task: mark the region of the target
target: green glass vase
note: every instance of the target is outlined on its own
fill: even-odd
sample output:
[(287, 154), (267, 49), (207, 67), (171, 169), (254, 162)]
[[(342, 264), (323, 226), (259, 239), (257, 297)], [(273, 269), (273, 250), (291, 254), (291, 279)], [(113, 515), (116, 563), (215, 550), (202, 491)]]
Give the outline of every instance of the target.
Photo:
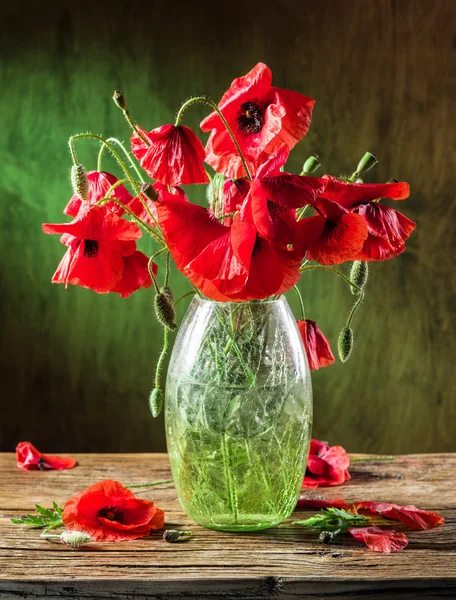
[(266, 302), (220, 303), (194, 298), (179, 330), (170, 361), (166, 385), (165, 413), (168, 451), (174, 480), (180, 502), (186, 514), (202, 526), (225, 531), (248, 531), (273, 527), (288, 517), (295, 507), (305, 470), (311, 434), (312, 412), (312, 394), (310, 374), (305, 353), (295, 320), (285, 299)]

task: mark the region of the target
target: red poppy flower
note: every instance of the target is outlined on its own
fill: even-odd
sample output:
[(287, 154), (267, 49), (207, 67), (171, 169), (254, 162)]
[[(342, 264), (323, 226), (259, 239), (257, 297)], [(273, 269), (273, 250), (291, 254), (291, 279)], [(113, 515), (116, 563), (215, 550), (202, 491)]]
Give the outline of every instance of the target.
[(303, 219), (298, 222), (296, 229), (296, 247), (307, 253), (307, 258), (325, 265), (333, 265), (340, 264), (346, 261), (357, 260), (365, 242), (368, 236), (368, 231), (365, 219), (359, 214), (351, 213), (339, 204), (323, 199), (319, 199), (318, 206), (319, 215)]
[(357, 259), (365, 261), (386, 260), (394, 257), (405, 251), (405, 246), (404, 242), (408, 239), (417, 225), (399, 211), (377, 203), (371, 203), (359, 206), (359, 214), (365, 219), (368, 230), (368, 235)]
[(438, 513), (419, 509), (412, 505), (404, 506), (388, 503), (369, 501), (358, 502), (353, 505), (356, 510), (360, 512), (366, 511), (375, 514), (379, 514), (384, 518), (396, 521), (400, 521), (412, 529), (423, 530), (431, 529), (444, 523), (444, 518)]
[(335, 202), (347, 209), (351, 209), (359, 205), (383, 198), (389, 198), (393, 200), (403, 200), (409, 197), (410, 193), (410, 188), (408, 182), (399, 182), (379, 184), (350, 183), (325, 174), (324, 178), (328, 181), (322, 197)]
[(318, 510), (326, 508), (337, 508), (347, 510), (352, 506), (345, 501), (341, 499), (328, 500), (321, 498), (308, 498), (307, 495), (301, 495), (298, 499), (296, 507), (297, 508), (315, 509)]
[(208, 183), (209, 179), (204, 169), (203, 162), (205, 155), (205, 150), (200, 140), (192, 130), (185, 126), (178, 126), (167, 124), (148, 132), (139, 127), (137, 128), (150, 145), (148, 145), (134, 132), (131, 137), (132, 152), (149, 176), (164, 184), (175, 186), (186, 184)]
[(161, 529), (164, 524), (164, 512), (152, 502), (148, 500), (137, 499), (132, 491), (122, 486), (119, 482), (111, 480), (103, 480), (78, 493), (65, 503), (62, 517), (64, 525), (70, 530), (81, 531), (90, 535), (93, 541), (125, 541), (147, 536), (151, 530)]
[(69, 247), (52, 279), (54, 283), (72, 284), (91, 289), (98, 293), (109, 293), (122, 278), (124, 267), (124, 258), (134, 253), (136, 249), (136, 244), (135, 240), (141, 237), (141, 230), (133, 223), (121, 218), (103, 206), (91, 206), (86, 202), (76, 217), (72, 222), (63, 224), (43, 224), (43, 232), (49, 234), (62, 234), (61, 242)]
[(408, 538), (404, 533), (400, 533), (393, 530), (384, 530), (376, 526), (370, 526), (372, 527), (351, 528), (348, 530), (354, 538), (358, 541), (365, 543), (368, 548), (377, 552), (387, 553), (396, 552), (404, 549), (408, 544)]
[[(250, 190), (250, 180), (243, 178), (233, 180), (225, 180), (223, 190), (223, 202), (220, 215), (231, 214), (238, 212), (241, 208)], [(224, 219), (224, 225), (230, 226), (233, 221), (233, 217), (228, 217)]]
[[(146, 197), (144, 194), (141, 194), (141, 199), (137, 196), (133, 198), (128, 207), (139, 219), (147, 223), (153, 227), (155, 227), (158, 220), (155, 202)], [(168, 195), (168, 193), (188, 202), (188, 196), (182, 188), (169, 186), (170, 191), (167, 186), (159, 182), (155, 182), (152, 187), (159, 193), (165, 190)]]
[(251, 186), (249, 197), (251, 203), (252, 219), (260, 236), (268, 239), (275, 240), (285, 245), (294, 243), (296, 227), (296, 215), (294, 209), (308, 205), (314, 205), (324, 191), (326, 184), (326, 180), (321, 178), (295, 175), (279, 171), (286, 161), (289, 151), (284, 143), (260, 166)]
[(73, 468), (78, 463), (74, 458), (70, 458), (43, 454), (36, 449), (30, 442), (20, 442), (16, 448), (17, 467), (26, 470), (60, 470)]
[(310, 369), (314, 371), (318, 370), (319, 368), (328, 366), (334, 363), (335, 359), (328, 341), (315, 322), (310, 319), (296, 321), (300, 332), (305, 348)]
[[(140, 251), (135, 251), (133, 254), (123, 257), (123, 269), (122, 276), (111, 291), (120, 294), (121, 298), (129, 297), (132, 293), (143, 287), (148, 289), (152, 284), (152, 280), (148, 268), (149, 258)], [(158, 270), (158, 265), (152, 262), (152, 270), (155, 276)]]
[[(310, 126), (312, 111), (315, 101), (301, 94), (272, 86), (272, 72), (264, 63), (258, 63), (248, 74), (233, 81), (230, 88), (223, 96), (218, 106), (221, 112), (233, 131), (253, 176), (256, 172), (257, 167), (283, 143), (290, 149), (305, 136)], [(206, 162), (219, 172), (234, 180), (247, 175), (233, 142), (217, 113), (213, 112), (201, 122), (201, 127), (204, 132), (212, 131), (206, 146)]]
[[(107, 172), (101, 172), (93, 171), (87, 173), (89, 186), (88, 193), (88, 204), (94, 204), (106, 196), (110, 189), (119, 180), (115, 176)], [(64, 214), (74, 217), (76, 217), (84, 201), (74, 193), (64, 210)], [(125, 205), (127, 205), (134, 199), (122, 183), (111, 192), (111, 196), (121, 201)], [(124, 213), (124, 209), (113, 201), (107, 201), (105, 205), (110, 210), (120, 216)]]
[(291, 288), (299, 279), (300, 257), (294, 252), (283, 249), (274, 243), (259, 237), (249, 215), (249, 205), (234, 218), (232, 225), (228, 227), (219, 222), (213, 214), (205, 208), (178, 200), (170, 195), (161, 194), (156, 204), (160, 225), (169, 249), (178, 267), (203, 294), (212, 299), (221, 301), (232, 300), (244, 301), (262, 299), (274, 294), (279, 294)]
[(303, 487), (333, 486), (342, 484), (350, 479), (348, 468), (350, 463), (350, 459), (344, 448), (340, 446), (335, 446), (331, 447), (323, 442), (313, 439), (311, 441), (306, 472), (303, 482)]

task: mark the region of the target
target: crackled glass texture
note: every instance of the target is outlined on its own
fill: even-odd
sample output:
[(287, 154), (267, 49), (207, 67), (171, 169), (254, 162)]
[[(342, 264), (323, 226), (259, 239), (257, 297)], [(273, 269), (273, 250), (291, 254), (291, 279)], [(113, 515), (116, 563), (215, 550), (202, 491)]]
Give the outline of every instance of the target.
[(231, 531), (263, 529), (277, 525), (290, 515), (296, 504), (304, 474), (311, 433), (312, 411), (312, 395), (310, 374), (305, 353), (295, 320), (284, 298), (269, 302), (220, 303), (194, 298), (177, 335), (167, 376), (165, 411), (168, 451), (178, 496), (185, 513), (201, 525), (209, 528)]

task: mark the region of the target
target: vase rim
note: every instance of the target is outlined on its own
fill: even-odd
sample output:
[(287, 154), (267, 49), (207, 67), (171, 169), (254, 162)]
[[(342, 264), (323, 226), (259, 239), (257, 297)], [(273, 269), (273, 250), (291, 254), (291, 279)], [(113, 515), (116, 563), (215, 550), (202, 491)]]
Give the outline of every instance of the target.
[(274, 300), (268, 300), (236, 301), (219, 301), (213, 300), (206, 298), (201, 297), (196, 293), (192, 299), (204, 304), (222, 305), (252, 305), (257, 306), (268, 305), (273, 305), (278, 304), (283, 302), (284, 296), (282, 295), (278, 298)]

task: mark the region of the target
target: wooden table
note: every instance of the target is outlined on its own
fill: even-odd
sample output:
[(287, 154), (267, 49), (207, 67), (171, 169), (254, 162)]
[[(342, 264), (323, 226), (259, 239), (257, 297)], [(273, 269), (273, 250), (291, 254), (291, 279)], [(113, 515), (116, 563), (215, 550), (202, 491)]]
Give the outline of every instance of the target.
[(371, 552), (353, 540), (345, 539), (336, 545), (326, 546), (318, 542), (315, 535), (290, 524), (293, 520), (312, 515), (315, 511), (298, 511), (280, 527), (262, 532), (238, 534), (221, 533), (196, 526), (180, 509), (173, 485), (135, 490), (140, 497), (152, 499), (166, 511), (166, 528), (190, 528), (194, 536), (184, 543), (169, 544), (163, 541), (160, 533), (132, 542), (97, 544), (76, 551), (41, 539), (39, 530), (12, 524), (10, 518), (32, 511), (36, 502), (48, 508), (54, 499), (61, 505), (72, 495), (100, 479), (111, 478), (130, 484), (171, 478), (168, 460), (165, 454), (144, 454), (76, 455), (80, 466), (68, 471), (20, 471), (15, 464), (15, 454), (1, 454), (0, 459), (0, 598), (38, 598), (42, 597), (140, 599), (207, 599), (230, 600), (234, 598), (253, 600), (268, 598), (292, 600), (306, 598), (377, 599), (456, 598), (456, 454), (408, 455), (387, 462), (373, 459), (366, 462), (352, 462), (352, 480), (342, 487), (313, 489), (308, 494), (351, 501), (370, 499), (416, 505), (421, 508), (440, 511), (446, 518), (445, 526), (427, 531), (408, 532), (410, 543), (404, 551), (388, 555)]

